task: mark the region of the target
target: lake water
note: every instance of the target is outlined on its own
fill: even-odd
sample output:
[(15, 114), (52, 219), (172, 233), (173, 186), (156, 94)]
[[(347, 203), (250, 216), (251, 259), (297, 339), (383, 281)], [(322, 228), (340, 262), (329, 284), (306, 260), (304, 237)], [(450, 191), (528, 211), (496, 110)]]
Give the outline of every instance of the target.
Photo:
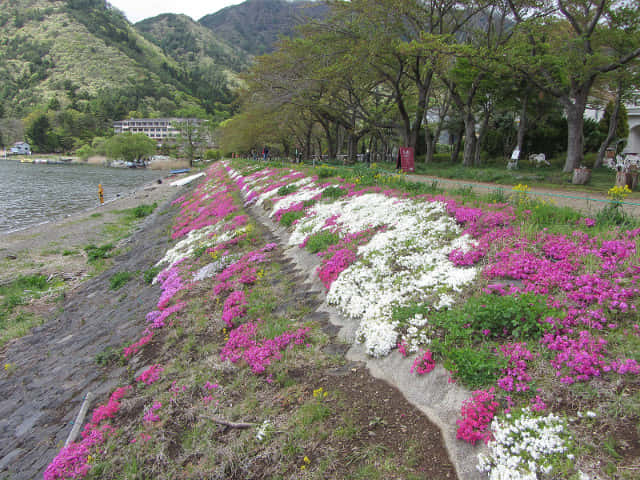
[(17, 161), (0, 159), (0, 234), (6, 233), (60, 218), (72, 213), (99, 206), (98, 185), (103, 184), (105, 202), (115, 199), (119, 195), (125, 194), (165, 176), (167, 172), (142, 169), (108, 168), (99, 166), (78, 164), (56, 165), (21, 163)]

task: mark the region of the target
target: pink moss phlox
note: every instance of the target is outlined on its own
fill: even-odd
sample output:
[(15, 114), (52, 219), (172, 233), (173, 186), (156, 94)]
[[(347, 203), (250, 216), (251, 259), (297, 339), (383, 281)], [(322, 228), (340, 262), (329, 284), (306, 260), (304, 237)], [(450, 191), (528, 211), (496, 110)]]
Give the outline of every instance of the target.
[(366, 243), (378, 232), (386, 230), (386, 226), (380, 226), (380, 227), (368, 229), (358, 232), (346, 234), (337, 244), (329, 246), (327, 250), (318, 254), (323, 258), (321, 265), (316, 270), (320, 279), (325, 287), (329, 289), (334, 281), (338, 278), (339, 274), (355, 262), (357, 258), (356, 252), (358, 247)]
[(80, 479), (85, 477), (91, 468), (88, 462), (88, 458), (93, 447), (104, 443), (105, 435), (114, 431), (110, 425), (106, 424), (98, 426), (100, 422), (113, 417), (120, 407), (120, 401), (132, 387), (128, 386), (116, 389), (111, 395), (107, 404), (98, 407), (93, 411), (92, 422), (87, 424), (82, 432), (82, 440), (78, 442), (73, 442), (62, 448), (45, 470), (44, 475), (44, 480)]
[(155, 311), (149, 312), (146, 316), (147, 322), (151, 323), (151, 328), (157, 329), (165, 326), (165, 322), (168, 317), (175, 313), (179, 312), (186, 306), (186, 302), (180, 302), (176, 304), (159, 311)]
[(535, 412), (539, 412), (547, 409), (547, 405), (542, 398), (538, 395), (536, 395), (535, 398), (531, 398), (531, 410)]
[(157, 364), (151, 366), (140, 375), (136, 377), (136, 381), (144, 383), (147, 385), (151, 385), (160, 378), (160, 373), (164, 371), (164, 368)]
[(499, 347), (500, 354), (507, 359), (507, 367), (503, 369), (502, 374), (504, 376), (497, 381), (497, 385), (502, 389), (509, 392), (515, 391), (520, 392), (528, 391), (530, 387), (529, 384), (533, 379), (527, 371), (528, 363), (539, 355), (534, 354), (526, 348), (526, 343), (509, 343)]
[(320, 279), (327, 290), (331, 287), (331, 285), (338, 277), (341, 272), (342, 272), (355, 262), (356, 258), (356, 254), (352, 249), (343, 248), (333, 253), (333, 254), (328, 260), (324, 261), (321, 266), (317, 268), (317, 272)]
[(240, 290), (236, 290), (229, 295), (225, 301), (223, 307), (222, 320), (232, 329), (234, 325), (233, 320), (237, 318), (241, 318), (245, 316), (248, 304), (244, 291)]
[(464, 401), (461, 410), (462, 419), (457, 420), (458, 429), (456, 437), (469, 443), (475, 445), (478, 440), (482, 440), (486, 443), (491, 440), (492, 436), (489, 427), (499, 403), (495, 401), (494, 389), (490, 388), (488, 391), (480, 390), (472, 392), (472, 398)]
[(407, 357), (408, 355), (408, 345), (405, 340), (401, 342), (398, 342), (397, 347), (399, 352), (402, 356), (403, 357)]
[(237, 261), (226, 268), (219, 274), (215, 277), (216, 284), (213, 290), (214, 295), (218, 295), (223, 292), (232, 290), (241, 285), (249, 285), (254, 283), (257, 279), (257, 270), (256, 265), (269, 261), (270, 257), (268, 253), (274, 250), (278, 245), (274, 243), (266, 244), (263, 248), (247, 253)]
[(427, 349), (422, 355), (417, 356), (410, 370), (411, 373), (415, 373), (419, 375), (423, 375), (428, 373), (432, 371), (435, 367), (435, 362), (432, 357), (432, 353)]
[(179, 264), (175, 264), (171, 267), (164, 270), (158, 275), (157, 280), (160, 284), (162, 292), (157, 304), (157, 308), (160, 310), (164, 309), (178, 292), (185, 290), (188, 286), (183, 281), (181, 277), (181, 269)]
[(147, 344), (152, 340), (153, 336), (153, 332), (152, 332), (142, 337), (136, 342), (127, 347), (124, 347), (123, 352), (125, 360), (130, 356), (131, 356), (137, 353), (143, 346)]
[(154, 413), (162, 407), (162, 403), (158, 401), (157, 401), (152, 404), (152, 405), (145, 413), (143, 417), (143, 421), (149, 423), (156, 422), (160, 420), (160, 417)]
[(248, 223), (248, 216), (243, 214), (236, 216), (221, 229), (224, 231), (231, 231), (236, 230), (244, 226)]
[[(215, 224), (238, 209), (231, 194), (238, 188), (231, 184), (226, 184), (225, 171), (221, 168), (214, 167), (208, 171), (205, 181), (197, 187), (189, 201), (183, 202), (181, 211), (177, 218), (173, 230), (172, 238), (174, 239), (182, 237), (193, 231)], [(219, 186), (215, 190), (210, 187), (212, 182)]]
[(227, 342), (221, 352), (221, 358), (235, 363), (242, 359), (244, 360), (255, 374), (263, 373), (273, 360), (278, 360), (281, 356), (281, 351), (290, 346), (303, 344), (310, 328), (301, 328), (291, 332), (286, 332), (272, 339), (257, 340), (257, 324), (248, 322), (231, 331)]
[(284, 214), (290, 212), (300, 212), (305, 211), (304, 202), (300, 201), (302, 202), (297, 202), (285, 208), (281, 208), (276, 211), (273, 216), (278, 223)]

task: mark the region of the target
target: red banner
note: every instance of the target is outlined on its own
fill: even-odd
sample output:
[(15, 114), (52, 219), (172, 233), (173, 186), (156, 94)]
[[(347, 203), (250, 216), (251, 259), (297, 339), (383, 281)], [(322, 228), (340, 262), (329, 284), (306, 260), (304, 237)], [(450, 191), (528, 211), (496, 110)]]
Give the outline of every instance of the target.
[(414, 163), (414, 149), (411, 147), (400, 147), (401, 169), (405, 172), (415, 172)]

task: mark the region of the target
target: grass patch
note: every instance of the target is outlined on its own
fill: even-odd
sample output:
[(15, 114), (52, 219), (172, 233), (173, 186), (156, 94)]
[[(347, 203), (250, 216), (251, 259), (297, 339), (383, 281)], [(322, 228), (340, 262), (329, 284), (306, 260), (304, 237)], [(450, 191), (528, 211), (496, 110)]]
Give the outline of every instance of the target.
[(281, 224), (286, 227), (291, 227), (294, 222), (305, 216), (305, 212), (301, 211), (291, 211), (283, 214), (280, 220)]
[(322, 199), (336, 199), (344, 196), (348, 194), (347, 190), (338, 186), (330, 186), (325, 189), (322, 193)]
[(145, 218), (146, 217), (153, 213), (153, 212), (157, 207), (157, 203), (154, 203), (150, 205), (144, 204), (138, 206), (130, 210), (130, 215), (137, 219)]
[(109, 243), (101, 246), (97, 246), (93, 244), (84, 247), (84, 250), (87, 254), (89, 262), (94, 262), (101, 259), (105, 259), (110, 258), (112, 254), (111, 252), (114, 248), (114, 244)]
[(295, 192), (298, 190), (298, 186), (293, 184), (283, 186), (278, 189), (277, 194), (280, 196), (285, 196)]
[(158, 274), (162, 271), (162, 267), (158, 266), (155, 266), (143, 272), (143, 279), (145, 283), (150, 285)]
[(340, 239), (339, 234), (328, 231), (323, 230), (309, 237), (306, 244), (305, 248), (311, 253), (316, 253), (327, 250), (329, 246), (337, 244)]
[(112, 276), (111, 275), (110, 282), (110, 290), (118, 290), (132, 279), (135, 273), (129, 272), (124, 271), (122, 272), (118, 272)]

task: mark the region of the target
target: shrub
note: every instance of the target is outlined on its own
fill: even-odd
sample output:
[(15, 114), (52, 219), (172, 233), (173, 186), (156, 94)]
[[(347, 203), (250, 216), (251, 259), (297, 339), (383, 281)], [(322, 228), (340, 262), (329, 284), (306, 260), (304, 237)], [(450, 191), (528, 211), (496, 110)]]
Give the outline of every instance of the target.
[(305, 216), (305, 212), (303, 211), (291, 211), (283, 214), (280, 220), (281, 224), (287, 227), (289, 227), (297, 220)]
[(212, 149), (207, 149), (204, 154), (204, 159), (207, 160), (218, 160), (222, 157), (221, 152), (220, 150)]
[(293, 184), (283, 186), (279, 188), (277, 194), (280, 196), (285, 196), (298, 190), (298, 186)]
[(151, 284), (155, 278), (162, 269), (162, 267), (152, 267), (144, 272), (143, 275), (143, 280), (144, 280), (146, 284)]
[(506, 360), (500, 357), (487, 347), (480, 348), (468, 346), (460, 348), (454, 348), (445, 352), (441, 352), (445, 355), (444, 367), (453, 373), (456, 378), (469, 387), (476, 388), (495, 384), (506, 365)]
[(316, 172), (319, 179), (328, 178), (334, 176), (334, 170), (328, 167), (319, 167)]
[(327, 250), (327, 248), (331, 245), (337, 244), (340, 239), (339, 234), (328, 231), (321, 231), (308, 237), (305, 248), (311, 253), (315, 253)]
[[(560, 316), (561, 312), (547, 306), (545, 297), (529, 293), (517, 295), (508, 295), (502, 296), (490, 294), (485, 294), (471, 299), (460, 309), (439, 315), (440, 319), (440, 324), (446, 328), (454, 325), (452, 324), (463, 325), (468, 324), (473, 331), (480, 332), (487, 338), (501, 338), (509, 336), (519, 339), (538, 339), (549, 328), (548, 324), (540, 321), (549, 316)], [(446, 320), (440, 316), (446, 316)]]
[(145, 205), (147, 204), (140, 205), (132, 209), (132, 215), (136, 218), (143, 218), (151, 214), (157, 207), (157, 203), (153, 203), (152, 205)]
[(330, 186), (325, 189), (322, 194), (322, 198), (336, 199), (346, 195), (348, 192), (347, 190), (338, 186)]
[(115, 274), (110, 278), (110, 290), (116, 290), (120, 288), (128, 282), (134, 275), (130, 272), (119, 272)]
[(83, 248), (87, 254), (89, 262), (96, 261), (96, 260), (109, 258), (111, 255), (110, 251), (114, 248), (113, 244), (109, 243), (99, 247), (92, 244)]

